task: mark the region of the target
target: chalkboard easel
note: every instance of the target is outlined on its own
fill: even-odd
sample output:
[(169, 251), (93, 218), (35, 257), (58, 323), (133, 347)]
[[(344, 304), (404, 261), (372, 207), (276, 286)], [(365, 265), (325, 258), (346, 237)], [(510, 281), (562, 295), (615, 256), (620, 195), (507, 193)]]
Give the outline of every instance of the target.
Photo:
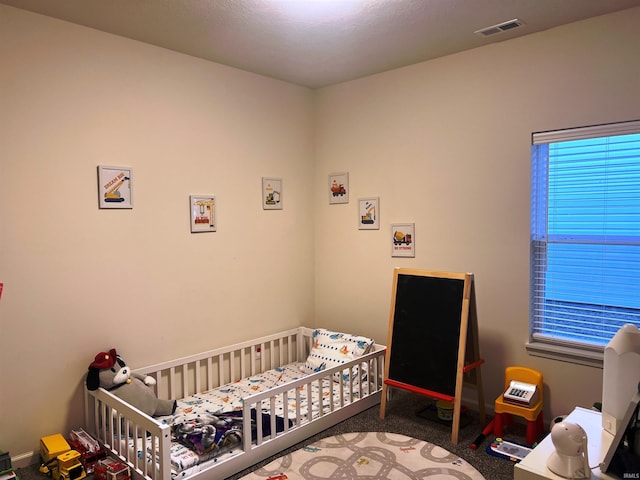
[(473, 275), (469, 273), (435, 272), (422, 270), (395, 268), (394, 276), (380, 417), (384, 420), (389, 387), (401, 389), (453, 403), (452, 443), (457, 445), (460, 422), (462, 384), (475, 387), (478, 394), (480, 421), (485, 422), (485, 411), (480, 366), (485, 361), (479, 357), (478, 326)]

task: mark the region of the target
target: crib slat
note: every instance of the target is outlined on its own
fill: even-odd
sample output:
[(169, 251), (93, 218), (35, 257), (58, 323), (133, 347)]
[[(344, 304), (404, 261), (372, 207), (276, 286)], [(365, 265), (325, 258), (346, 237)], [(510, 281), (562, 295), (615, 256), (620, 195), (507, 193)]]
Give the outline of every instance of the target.
[(206, 360), (207, 368), (206, 367), (207, 375), (207, 383), (206, 390), (212, 389), (213, 387), (213, 372), (212, 361), (212, 357), (208, 357)]
[(239, 352), (240, 360), (240, 378), (244, 378), (248, 376), (246, 365), (245, 349), (241, 349)]
[(149, 375), (154, 378), (155, 382), (156, 382), (154, 387), (153, 388), (156, 394), (156, 396), (160, 396), (160, 392), (162, 391), (163, 383), (162, 377), (159, 372)]
[(250, 373), (252, 376), (256, 374), (258, 369), (257, 366), (257, 347), (254, 345), (249, 348)]
[(229, 382), (234, 382), (237, 378), (236, 379), (235, 369), (236, 371), (235, 364), (235, 353), (236, 352), (233, 351), (229, 352), (229, 369), (230, 375)]
[[(284, 407), (283, 412), (284, 428), (284, 432), (287, 432), (289, 429), (289, 409)], [(283, 403), (283, 405), (289, 405), (289, 390), (287, 390), (282, 393)]]
[(263, 440), (262, 417), (262, 400), (259, 400), (256, 404), (256, 444), (258, 445), (262, 444)]
[(257, 348), (257, 354), (256, 352), (257, 358), (256, 363), (257, 371), (260, 372), (265, 371), (265, 351), (266, 351), (264, 343), (260, 343), (256, 348)]
[(270, 399), (270, 410), (269, 408), (270, 416), (270, 437), (271, 439), (275, 438), (277, 434), (276, 421), (276, 408), (275, 406), (276, 396), (272, 396)]
[(175, 367), (171, 367), (169, 370), (169, 397), (171, 398), (175, 397)]
[(194, 389), (192, 393), (196, 393), (200, 391), (201, 385), (201, 365), (200, 361), (196, 361), (198, 362), (195, 362), (195, 380)]
[(285, 365), (289, 363), (291, 363), (291, 358), (289, 357), (287, 349), (288, 349), (288, 340), (285, 338), (280, 338), (279, 341), (280, 365)]
[(136, 455), (136, 469), (143, 472), (145, 475), (147, 472), (147, 467), (146, 469), (147, 464), (146, 457), (148, 451), (149, 453), (148, 446), (148, 440), (146, 435), (143, 435), (142, 438), (141, 455)]
[(177, 393), (174, 393), (174, 397), (179, 398), (183, 398), (188, 395), (188, 364), (184, 364), (181, 369), (182, 383), (182, 391)]
[(225, 375), (224, 370), (224, 354), (220, 354), (217, 358), (218, 358), (218, 385), (222, 385), (222, 384), (226, 383)]
[(116, 426), (112, 429), (114, 433), (113, 445), (116, 445), (118, 450), (120, 454), (122, 454), (121, 450), (120, 439), (123, 438), (122, 429), (122, 415), (118, 412), (116, 412)]
[(108, 431), (106, 427), (106, 423), (108, 418), (112, 418), (110, 416), (111, 411), (106, 409), (108, 408), (104, 405), (99, 405), (101, 406), (100, 411), (102, 421), (100, 433), (101, 433), (101, 437), (108, 441), (109, 445), (112, 445), (112, 440), (109, 440), (108, 435)]
[(300, 427), (302, 423), (301, 413), (300, 410), (301, 394), (301, 390), (302, 389), (298, 388), (295, 391), (295, 396), (296, 400), (295, 407), (295, 423), (296, 427)]
[[(249, 403), (245, 402), (243, 405), (243, 418), (242, 422), (243, 426), (243, 432), (251, 431), (252, 426), (251, 423), (251, 417), (250, 413), (251, 411), (251, 407)], [(248, 453), (251, 449), (252, 443), (252, 435), (243, 435), (243, 451)]]
[(287, 363), (291, 363), (297, 361), (297, 358), (294, 358), (294, 353), (292, 350), (292, 342), (293, 340), (291, 336), (288, 336), (287, 339), (286, 349), (287, 355)]
[(324, 404), (325, 400), (323, 384), (322, 379), (318, 379), (317, 381), (319, 393), (319, 415), (320, 417), (324, 416)]
[[(135, 466), (138, 467), (138, 457), (136, 454), (135, 446), (135, 441), (138, 437), (139, 431), (136, 424), (132, 421), (127, 420), (124, 425), (125, 429), (124, 437), (123, 435), (118, 443), (119, 447), (118, 450), (120, 455), (124, 456), (128, 461), (134, 463)], [(126, 448), (124, 444), (130, 438), (132, 438), (134, 443), (134, 449)], [(144, 444), (142, 451), (144, 451)]]

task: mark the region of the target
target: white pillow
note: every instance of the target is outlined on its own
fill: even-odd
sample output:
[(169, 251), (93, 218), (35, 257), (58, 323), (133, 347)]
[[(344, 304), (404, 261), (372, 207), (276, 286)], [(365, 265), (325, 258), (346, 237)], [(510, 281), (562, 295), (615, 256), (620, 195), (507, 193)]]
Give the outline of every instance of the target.
[[(360, 357), (369, 351), (375, 340), (370, 338), (337, 332), (324, 329), (315, 329), (312, 335), (313, 339), (313, 343), (311, 351), (302, 367), (302, 371), (309, 374), (313, 373), (344, 364)], [(341, 376), (337, 374), (333, 377), (339, 382)], [(345, 380), (348, 380), (348, 374), (345, 374)]]

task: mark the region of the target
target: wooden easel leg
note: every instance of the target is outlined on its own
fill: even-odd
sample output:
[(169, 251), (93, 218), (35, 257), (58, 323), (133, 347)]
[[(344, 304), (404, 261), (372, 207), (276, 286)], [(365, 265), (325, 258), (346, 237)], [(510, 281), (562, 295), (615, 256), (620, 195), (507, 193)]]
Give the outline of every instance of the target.
[(460, 423), (461, 405), (461, 400), (459, 395), (454, 400), (454, 407), (452, 427), (452, 431), (451, 442), (456, 446), (458, 442), (458, 436)]
[(381, 402), (380, 411), (379, 415), (380, 419), (384, 419), (386, 411), (387, 391), (388, 388), (386, 384), (383, 384)]

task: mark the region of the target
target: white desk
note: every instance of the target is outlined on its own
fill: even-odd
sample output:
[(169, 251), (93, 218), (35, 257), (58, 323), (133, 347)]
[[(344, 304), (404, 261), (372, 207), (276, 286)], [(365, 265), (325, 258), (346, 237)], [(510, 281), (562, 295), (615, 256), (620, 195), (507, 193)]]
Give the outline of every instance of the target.
[[(593, 410), (577, 407), (566, 417), (566, 421), (579, 424), (586, 432), (588, 440), (588, 447), (589, 463), (591, 467), (600, 465), (613, 440), (613, 435), (603, 430), (602, 425), (601, 413)], [(549, 434), (522, 460), (514, 466), (514, 480), (563, 480), (567, 479), (555, 474), (547, 468), (546, 463), (548, 458), (555, 449)], [(591, 479), (606, 480), (617, 480), (618, 477), (602, 473), (599, 467), (591, 470)]]

